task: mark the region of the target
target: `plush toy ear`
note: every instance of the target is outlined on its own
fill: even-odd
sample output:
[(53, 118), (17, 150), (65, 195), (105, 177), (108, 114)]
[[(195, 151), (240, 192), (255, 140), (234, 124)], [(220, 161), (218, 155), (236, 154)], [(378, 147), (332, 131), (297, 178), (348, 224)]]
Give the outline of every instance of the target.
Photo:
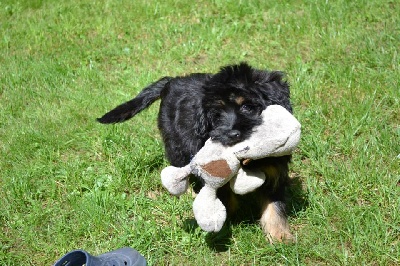
[(241, 195), (249, 193), (253, 191), (264, 183), (266, 178), (265, 174), (262, 171), (252, 170), (240, 168), (236, 176), (232, 178), (230, 182), (230, 186), (233, 192)]
[(189, 184), (188, 175), (189, 177), (190, 171), (190, 167), (188, 164), (187, 166), (180, 168), (179, 167), (169, 166), (163, 169), (161, 173), (161, 180), (164, 187), (172, 194), (176, 196), (179, 196), (185, 193), (188, 188)]

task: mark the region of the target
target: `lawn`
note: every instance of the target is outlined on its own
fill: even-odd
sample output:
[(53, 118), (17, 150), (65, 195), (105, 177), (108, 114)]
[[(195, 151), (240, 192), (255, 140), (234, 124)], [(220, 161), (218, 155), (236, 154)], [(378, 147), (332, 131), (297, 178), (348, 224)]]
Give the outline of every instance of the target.
[[(125, 246), (132, 246), (145, 256), (149, 265), (399, 265), (400, 258), (400, 2), (383, 0), (359, 1), (300, 1), (296, 0), (274, 1), (187, 1), (103, 0), (97, 1), (13, 0), (0, 2), (0, 225), (0, 265), (50, 265), (71, 249), (84, 249), (95, 255)], [(158, 107), (157, 103), (127, 123), (107, 126), (96, 123), (95, 119), (118, 104), (130, 99), (149, 83), (165, 75), (182, 75), (194, 72), (216, 72), (222, 65), (246, 61), (258, 68), (285, 71), (290, 84), (295, 115), (302, 124), (302, 141), (293, 156), (290, 173), (294, 180), (288, 207), (290, 225), (297, 240), (295, 244), (268, 244), (257, 223), (228, 224), (218, 235), (204, 233), (194, 222), (191, 206), (194, 198), (188, 193), (179, 198), (170, 196), (161, 185), (159, 173), (167, 165), (156, 123)]]

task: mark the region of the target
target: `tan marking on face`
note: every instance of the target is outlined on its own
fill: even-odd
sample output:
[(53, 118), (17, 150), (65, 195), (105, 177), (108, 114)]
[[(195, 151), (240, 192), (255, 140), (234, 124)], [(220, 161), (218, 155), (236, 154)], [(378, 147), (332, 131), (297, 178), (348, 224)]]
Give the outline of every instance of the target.
[(237, 96), (235, 99), (235, 102), (240, 106), (244, 103), (245, 99), (245, 98), (241, 96)]
[(221, 106), (225, 106), (225, 102), (223, 100), (219, 100), (218, 99), (217, 104)]

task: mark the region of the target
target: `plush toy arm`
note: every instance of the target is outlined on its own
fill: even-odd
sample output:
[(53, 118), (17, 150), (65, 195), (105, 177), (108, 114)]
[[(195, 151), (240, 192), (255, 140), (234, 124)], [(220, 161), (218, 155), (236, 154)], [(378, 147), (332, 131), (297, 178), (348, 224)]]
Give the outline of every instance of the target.
[(238, 171), (237, 175), (230, 180), (230, 186), (233, 192), (237, 194), (242, 195), (249, 193), (253, 191), (262, 185), (265, 181), (266, 177), (264, 173), (264, 172), (257, 170), (253, 170), (240, 168)]
[(226, 219), (226, 208), (222, 203), (217, 197), (215, 189), (205, 185), (200, 191), (196, 197), (193, 203), (193, 210), (195, 218), (198, 224), (204, 231), (211, 232), (216, 232), (220, 231)]
[(164, 187), (172, 194), (176, 196), (179, 196), (185, 193), (188, 188), (189, 184), (188, 177), (190, 173), (191, 169), (189, 164), (186, 166), (181, 168), (172, 166), (169, 166), (163, 169), (161, 173), (161, 180)]

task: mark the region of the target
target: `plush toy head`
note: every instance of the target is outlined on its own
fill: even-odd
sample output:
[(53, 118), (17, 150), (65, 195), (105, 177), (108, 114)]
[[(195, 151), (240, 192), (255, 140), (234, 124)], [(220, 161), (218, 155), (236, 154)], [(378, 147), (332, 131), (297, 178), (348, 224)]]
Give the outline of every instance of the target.
[(194, 215), (200, 227), (204, 230), (210, 232), (215, 232), (220, 230), (226, 218), (226, 208), (216, 196), (216, 190), (229, 182), (233, 191), (238, 194), (245, 194), (250, 192), (262, 185), (265, 180), (265, 176), (263, 172), (259, 171), (251, 171), (241, 168), (241, 161), (250, 159), (254, 160), (269, 157), (277, 157), (291, 154), (296, 147), (300, 139), (300, 124), (286, 109), (278, 105), (271, 105), (261, 113), (263, 121), (262, 124), (256, 127), (250, 138), (231, 147), (224, 147), (222, 144), (208, 140), (200, 151), (195, 156), (192, 160), (189, 165), (181, 168), (170, 166), (165, 168), (161, 173), (161, 178), (163, 184), (171, 194), (180, 195), (184, 193), (188, 187), (188, 178), (189, 174), (194, 174), (204, 179), (205, 184), (197, 196), (193, 204)]

